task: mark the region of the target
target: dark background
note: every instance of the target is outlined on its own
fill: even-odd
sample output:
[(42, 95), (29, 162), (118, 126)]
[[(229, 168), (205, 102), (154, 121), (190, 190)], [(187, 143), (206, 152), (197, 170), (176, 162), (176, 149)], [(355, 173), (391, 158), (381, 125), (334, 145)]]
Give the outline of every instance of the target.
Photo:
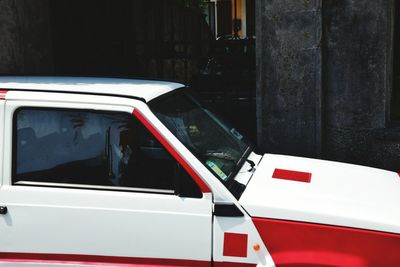
[[(260, 151), (314, 157), (361, 164), (393, 170), (400, 170), (400, 114), (399, 7), (396, 0), (357, 1), (313, 0), (296, 1), (288, 0), (247, 0), (248, 39), (232, 40), (233, 17), (229, 12), (233, 1), (218, 1), (220, 13), (216, 20), (219, 26), (212, 28), (202, 1), (166, 0), (84, 0), (0, 0), (0, 74), (43, 75), (76, 75), (157, 78), (180, 81), (191, 85), (217, 110), (231, 120), (256, 142)], [(217, 39), (214, 33), (218, 27), (222, 38)]]

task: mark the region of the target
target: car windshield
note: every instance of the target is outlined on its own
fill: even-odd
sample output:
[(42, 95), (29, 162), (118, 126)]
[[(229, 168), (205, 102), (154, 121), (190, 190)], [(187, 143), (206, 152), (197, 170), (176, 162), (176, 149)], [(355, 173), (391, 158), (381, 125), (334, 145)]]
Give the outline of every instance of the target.
[(233, 183), (233, 178), (243, 164), (251, 150), (250, 146), (245, 137), (234, 128), (231, 127), (214, 115), (194, 98), (192, 93), (186, 88), (157, 98), (149, 104), (150, 108), (161, 121), (218, 179), (228, 186)]

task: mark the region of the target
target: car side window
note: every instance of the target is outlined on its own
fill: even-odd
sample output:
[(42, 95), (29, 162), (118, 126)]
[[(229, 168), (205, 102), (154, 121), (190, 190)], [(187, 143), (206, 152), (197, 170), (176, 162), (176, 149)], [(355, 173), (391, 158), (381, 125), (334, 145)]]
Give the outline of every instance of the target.
[(85, 110), (71, 110), (28, 108), (21, 108), (14, 113), (13, 184), (46, 183), (55, 186), (69, 185), (104, 186), (116, 188), (142, 189), (181, 194), (181, 195), (198, 197), (201, 193), (195, 184), (186, 172), (139, 121), (129, 113), (117, 112), (108, 112)]

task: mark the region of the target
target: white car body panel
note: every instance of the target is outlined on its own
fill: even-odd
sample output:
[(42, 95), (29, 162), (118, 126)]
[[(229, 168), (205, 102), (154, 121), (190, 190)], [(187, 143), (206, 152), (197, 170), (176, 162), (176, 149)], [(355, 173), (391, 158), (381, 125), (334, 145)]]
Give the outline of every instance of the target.
[(110, 94), (114, 95), (135, 97), (142, 98), (149, 101), (156, 97), (178, 88), (184, 87), (185, 86), (179, 83), (158, 81), (122, 79), (108, 78), (86, 78), (64, 77), (12, 77), (2, 76), (0, 79), (0, 89), (14, 89), (38, 91), (46, 91), (82, 93), (99, 94)]
[[(373, 168), (334, 162), (287, 156), (266, 154), (261, 161), (239, 202), (247, 210), (251, 216), (308, 222), (351, 227), (396, 233), (400, 233), (400, 210), (398, 206), (400, 202), (400, 177), (396, 173)], [(312, 173), (311, 183), (308, 183), (272, 178), (275, 168)]]
[[(99, 191), (95, 190), (16, 186), (3, 186), (0, 190), (0, 202), (7, 207), (13, 213), (0, 221), (0, 231), (2, 235), (0, 246), (0, 252), (16, 252), (97, 255), (149, 258), (184, 259), (211, 261), (211, 201), (207, 199), (183, 199), (174, 195), (125, 192)], [(192, 245), (194, 240), (200, 246), (193, 249)]]
[[(269, 253), (252, 221), (250, 216), (246, 215), (243, 217), (222, 217), (214, 216), (214, 236), (213, 240), (214, 244), (214, 260), (218, 262), (232, 262), (253, 263), (257, 265), (257, 267), (274, 267), (274, 262)], [(224, 245), (224, 233), (239, 233), (248, 235), (248, 240), (247, 257), (239, 257), (225, 256), (223, 255)], [(260, 245), (260, 250), (258, 251), (254, 250), (254, 245)]]
[[(271, 267), (275, 265), (271, 257), (251, 219), (251, 218), (243, 208), (239, 205), (238, 205), (244, 216), (242, 217), (224, 217), (214, 216), (213, 220), (214, 222), (214, 236), (213, 240), (214, 260), (221, 262), (232, 262), (255, 263), (259, 267)], [(224, 251), (224, 233), (240, 233), (248, 235), (248, 242), (247, 257), (241, 257), (224, 256), (223, 249)], [(241, 183), (246, 184), (254, 172), (250, 171), (251, 167), (250, 163), (245, 163), (239, 171), (235, 179)], [(261, 157), (253, 152), (249, 155), (249, 159), (257, 163), (258, 163)], [(237, 201), (235, 198), (234, 200), (221, 202), (215, 200), (215, 203), (233, 203)], [(260, 245), (260, 250), (256, 252), (253, 248), (254, 245)]]
[[(234, 179), (237, 183), (247, 186), (239, 200), (178, 139), (152, 112), (147, 103), (157, 97), (183, 87), (180, 83), (138, 80), (88, 78), (40, 77), (0, 77), (0, 90), (8, 91), (3, 97), (0, 92), (0, 205), (9, 208), (8, 213), (0, 215), (0, 266), (114, 266), (112, 262), (77, 262), (78, 256), (99, 257), (128, 257), (134, 259), (162, 259), (173, 260), (166, 266), (175, 266), (176, 260), (189, 261), (176, 266), (190, 265), (191, 260), (202, 266), (242, 266), (273, 267), (276, 257), (282, 261), (282, 255), (288, 255), (295, 264), (321, 263), (313, 253), (314, 245), (324, 244), (323, 237), (313, 231), (324, 226), (328, 231), (338, 231), (339, 239), (348, 234), (377, 239), (376, 245), (395, 250), (400, 244), (400, 237), (385, 232), (400, 234), (400, 210), (397, 206), (400, 201), (400, 177), (396, 173), (348, 164), (294, 157), (267, 154), (263, 156), (251, 152)], [(161, 193), (155, 189), (143, 190), (105, 186), (27, 182), (17, 185), (12, 183), (13, 125), (13, 114), (20, 107), (76, 109), (85, 110), (125, 112), (137, 117), (153, 134), (180, 164), (184, 164), (203, 191), (202, 198), (179, 197), (170, 191)], [(70, 256), (69, 260), (32, 261), (15, 258), (2, 258), (7, 252), (27, 254)], [(275, 169), (311, 173), (311, 182), (272, 178)], [(304, 231), (299, 231), (283, 240), (280, 233), (290, 233), (291, 226), (299, 227), (300, 222), (305, 222), (311, 239), (302, 240)], [(317, 261), (297, 261), (289, 256), (303, 254), (315, 256)], [(289, 247), (298, 240), (302, 246), (309, 240), (313, 240), (305, 251)], [(141, 263), (115, 263), (115, 266), (142, 266)], [(217, 212), (222, 203), (233, 208)], [(331, 251), (328, 243), (326, 252), (337, 252), (336, 247)], [(269, 244), (274, 233), (277, 238), (273, 240), (274, 244)], [(270, 233), (271, 226), (278, 230)], [(361, 255), (366, 256), (369, 252), (362, 251)], [(233, 184), (240, 191), (241, 185)], [(344, 244), (351, 241), (351, 236)]]
[(5, 153), (4, 152), (4, 144), (3, 139), (4, 141), (4, 136), (5, 128), (4, 130), (5, 106), (5, 102), (4, 100), (0, 100), (0, 143), (0, 189), (3, 183), (3, 175), (1, 175), (3, 172), (4, 166), (4, 162), (3, 157)]
[[(113, 97), (59, 94), (11, 92), (10, 99), (6, 101), (4, 146), (3, 151), (7, 159), (3, 165), (3, 182), (0, 188), (0, 203), (11, 211), (0, 220), (0, 230), (2, 237), (0, 244), (0, 251), (16, 253), (20, 252), (117, 256), (147, 258), (180, 259), (198, 260), (211, 262), (212, 244), (212, 199), (210, 193), (205, 193), (201, 199), (183, 198), (173, 195), (131, 192), (101, 191), (86, 189), (70, 189), (28, 186), (11, 186), (12, 119), (14, 111), (19, 107), (33, 107), (104, 110), (125, 112), (132, 114), (135, 104), (140, 101), (128, 99), (129, 103), (116, 105), (118, 98), (113, 103)], [(31, 100), (15, 100), (20, 96)], [(193, 241), (201, 245), (193, 249)], [(52, 96), (54, 101), (48, 101)], [(75, 103), (70, 103), (74, 97)]]

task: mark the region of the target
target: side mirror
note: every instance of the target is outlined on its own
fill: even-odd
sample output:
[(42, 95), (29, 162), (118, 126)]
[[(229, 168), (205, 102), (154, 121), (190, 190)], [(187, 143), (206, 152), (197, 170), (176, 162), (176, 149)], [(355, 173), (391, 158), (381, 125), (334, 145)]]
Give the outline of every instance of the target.
[(235, 204), (231, 203), (215, 203), (214, 206), (214, 214), (215, 216), (224, 217), (243, 217), (244, 215), (242, 212)]

